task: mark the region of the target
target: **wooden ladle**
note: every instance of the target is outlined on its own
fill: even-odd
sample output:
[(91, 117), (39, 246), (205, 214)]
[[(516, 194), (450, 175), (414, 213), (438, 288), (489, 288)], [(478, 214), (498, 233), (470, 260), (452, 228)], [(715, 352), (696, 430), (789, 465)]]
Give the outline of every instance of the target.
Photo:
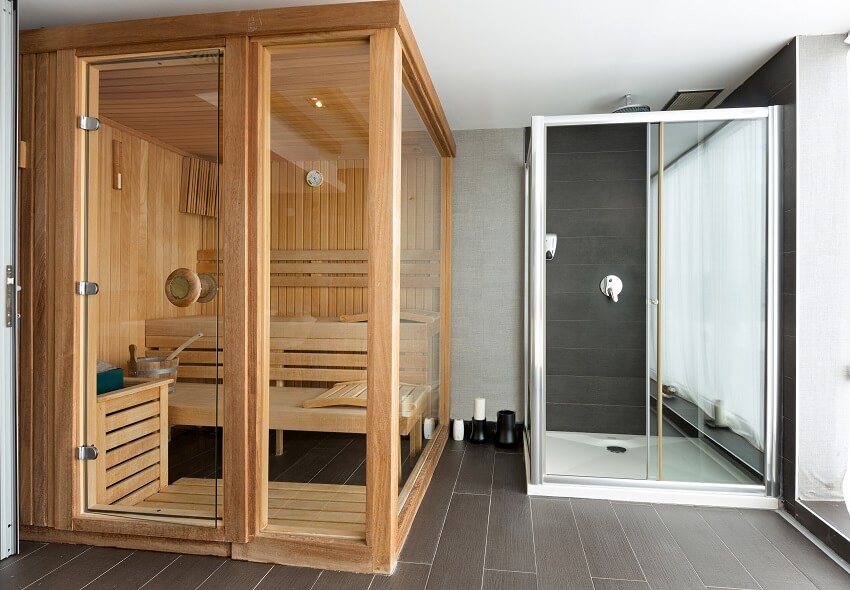
[(184, 342), (167, 357), (166, 356), (166, 360), (170, 361), (177, 357), (183, 350), (198, 339), (202, 337), (204, 333), (198, 333), (188, 339)]

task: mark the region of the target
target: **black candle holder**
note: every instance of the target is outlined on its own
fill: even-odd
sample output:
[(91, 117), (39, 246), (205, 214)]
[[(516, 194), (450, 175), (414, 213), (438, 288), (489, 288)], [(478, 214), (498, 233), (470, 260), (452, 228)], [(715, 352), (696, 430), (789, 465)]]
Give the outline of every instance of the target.
[(514, 411), (506, 410), (502, 410), (497, 413), (496, 438), (495, 443), (497, 447), (506, 448), (513, 448), (517, 446), (518, 442), (516, 434), (516, 415)]
[(486, 420), (484, 419), (479, 420), (473, 419), (472, 422), (472, 427), (469, 441), (476, 444), (481, 444), (485, 443), (487, 439), (486, 432)]

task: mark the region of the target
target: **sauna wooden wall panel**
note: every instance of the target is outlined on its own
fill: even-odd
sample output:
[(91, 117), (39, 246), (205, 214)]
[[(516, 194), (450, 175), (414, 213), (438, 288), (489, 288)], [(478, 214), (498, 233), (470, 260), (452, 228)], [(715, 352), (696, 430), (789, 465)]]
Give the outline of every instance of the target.
[[(98, 227), (89, 228), (98, 234), (98, 252), (92, 253), (90, 275), (101, 286), (96, 302), (99, 307), (99, 319), (97, 328), (98, 358), (126, 368), (129, 344), (136, 344), (141, 351), (144, 347), (144, 320), (149, 319), (215, 313), (215, 302), (179, 308), (169, 303), (164, 292), (164, 281), (173, 270), (180, 267), (195, 269), (198, 249), (216, 247), (216, 219), (179, 212), (182, 154), (164, 148), (126, 131), (104, 124), (91, 137), (97, 141), (100, 152), (96, 181), (90, 199), (90, 206), (98, 208)], [(111, 146), (114, 139), (123, 144), (124, 172), (123, 189), (112, 189)]]
[[(293, 162), (273, 157), (270, 176), (271, 198), (270, 249), (276, 250), (367, 250), (368, 234), (366, 214), (366, 160), (350, 159)], [(402, 209), (401, 250), (440, 250), (440, 158), (404, 156), (402, 164)], [(271, 286), (270, 315), (289, 317), (311, 316), (328, 317), (366, 312), (366, 289), (359, 287), (293, 287)], [(439, 310), (439, 289), (405, 287), (402, 279), (401, 309)], [(306, 172), (317, 168), (326, 179), (320, 187), (310, 188), (305, 181)]]
[(21, 112), (20, 117), (21, 139), (27, 142), (30, 159), (29, 168), (20, 170), (20, 234), (19, 238), (20, 254), (19, 282), (22, 288), (20, 297), (19, 426), (19, 471), (20, 521), (22, 525), (51, 526), (53, 522), (50, 498), (52, 475), (52, 416), (53, 398), (48, 358), (51, 359), (53, 306), (47, 278), (51, 272), (48, 254), (51, 236), (50, 196), (53, 192), (54, 168), (51, 164), (55, 123), (54, 104), (50, 97), (55, 84), (55, 54), (25, 56), (21, 60)]
[[(406, 250), (428, 250), (439, 251), (440, 247), (441, 182), (440, 159), (436, 157), (403, 155), (401, 165), (401, 241), (402, 259)], [(440, 307), (439, 289), (405, 287), (405, 274), (401, 279), (401, 309), (413, 309), (439, 311)]]
[[(289, 161), (273, 157), (271, 161), (271, 181), (270, 250), (366, 250), (368, 237), (366, 228), (365, 197), (367, 161), (362, 159), (342, 159), (334, 161)], [(271, 315), (294, 317), (309, 315), (316, 317), (330, 317), (366, 311), (366, 289), (353, 287), (340, 288), (324, 287), (271, 287), (270, 305)], [(311, 188), (305, 182), (306, 172), (315, 169), (319, 170), (325, 179), (321, 187)]]

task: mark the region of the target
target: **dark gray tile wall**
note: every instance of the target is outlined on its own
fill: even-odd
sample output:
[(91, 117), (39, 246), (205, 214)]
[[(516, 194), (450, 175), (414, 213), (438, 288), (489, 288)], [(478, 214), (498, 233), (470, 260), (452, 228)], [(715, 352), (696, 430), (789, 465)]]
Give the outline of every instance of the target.
[(796, 312), (796, 147), (797, 42), (795, 38), (779, 51), (763, 66), (723, 101), (720, 108), (753, 107), (783, 105), (784, 125), (783, 149), (784, 169), (783, 179), (782, 268), (782, 372), (781, 435), (781, 471), (782, 495), (788, 510), (795, 514), (795, 439), (796, 387), (795, 378)]
[[(646, 125), (610, 125), (550, 128), (547, 138), (547, 231), (558, 234), (556, 259), (547, 263), (547, 428), (554, 430), (639, 434), (645, 430), (645, 308), (644, 299), (646, 272)], [(599, 290), (599, 282), (608, 274), (617, 274), (625, 285), (618, 304), (610, 301)]]

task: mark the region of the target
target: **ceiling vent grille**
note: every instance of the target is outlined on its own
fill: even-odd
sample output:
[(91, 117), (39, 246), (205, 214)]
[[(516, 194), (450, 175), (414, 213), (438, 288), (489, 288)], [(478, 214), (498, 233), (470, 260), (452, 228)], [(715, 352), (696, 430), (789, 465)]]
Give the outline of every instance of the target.
[(694, 110), (703, 109), (722, 92), (722, 89), (712, 89), (708, 90), (678, 90), (662, 109), (663, 111)]

